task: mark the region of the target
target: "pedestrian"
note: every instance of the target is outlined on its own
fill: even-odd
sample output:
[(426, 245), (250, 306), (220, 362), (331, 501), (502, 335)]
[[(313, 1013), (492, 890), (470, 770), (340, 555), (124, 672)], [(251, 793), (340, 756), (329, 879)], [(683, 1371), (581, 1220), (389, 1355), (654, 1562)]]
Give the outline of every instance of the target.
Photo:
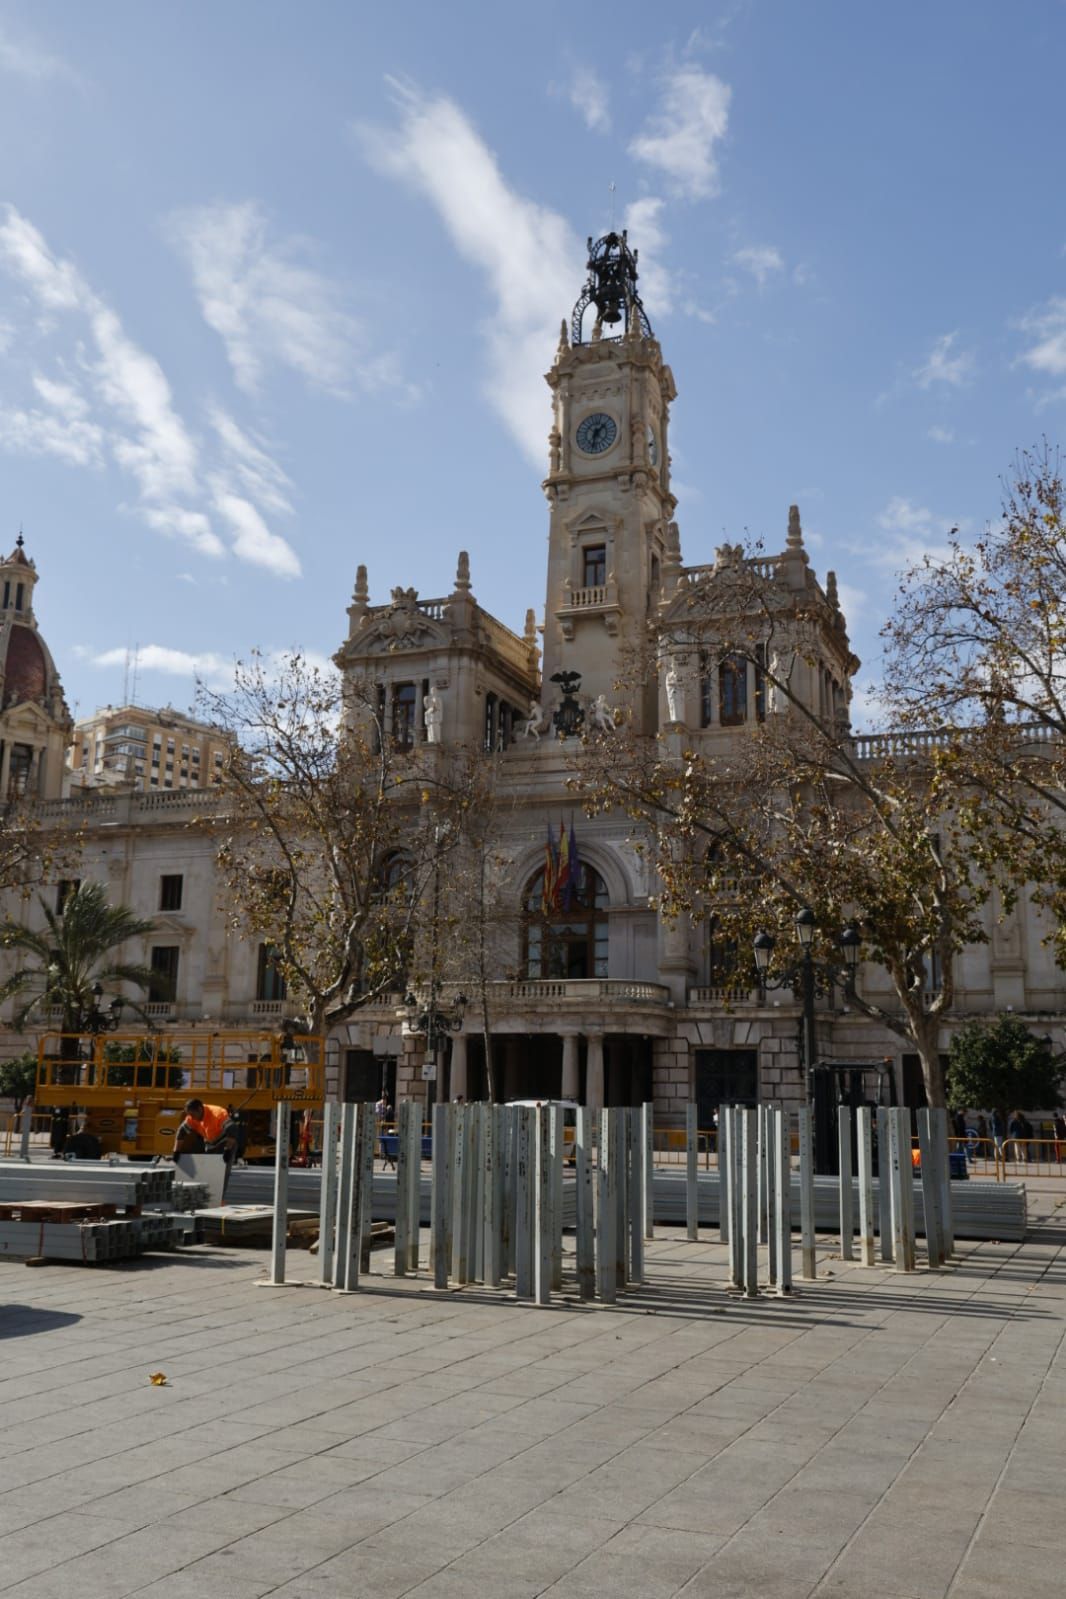
[(1005, 1128), (1002, 1114), (997, 1108), (991, 1112), (990, 1127), (991, 1135), (996, 1154), (1001, 1156), (1004, 1151), (1004, 1138)]
[(223, 1198), (227, 1188), (231, 1169), (240, 1145), (240, 1128), (226, 1107), (206, 1104), (195, 1097), (185, 1103), (183, 1119), (176, 1130), (172, 1157), (176, 1160), (183, 1154), (220, 1153), (224, 1159)]
[(987, 1159), (989, 1152), (988, 1147), (989, 1133), (988, 1120), (982, 1112), (978, 1117), (976, 1128), (977, 1150), (981, 1157)]
[(394, 1120), (394, 1111), (388, 1100), (387, 1095), (384, 1091), (375, 1106), (375, 1115), (378, 1129), (380, 1157), (386, 1167), (396, 1168), (395, 1155), (390, 1153), (391, 1144), (387, 1139), (387, 1134), (392, 1132)]
[(967, 1130), (965, 1113), (960, 1110), (956, 1110), (953, 1116), (953, 1127), (954, 1137), (964, 1142), (967, 1137)]
[(1013, 1157), (1016, 1162), (1025, 1159), (1025, 1118), (1019, 1110), (1014, 1110), (1008, 1119), (1007, 1130), (1008, 1143), (1013, 1144)]

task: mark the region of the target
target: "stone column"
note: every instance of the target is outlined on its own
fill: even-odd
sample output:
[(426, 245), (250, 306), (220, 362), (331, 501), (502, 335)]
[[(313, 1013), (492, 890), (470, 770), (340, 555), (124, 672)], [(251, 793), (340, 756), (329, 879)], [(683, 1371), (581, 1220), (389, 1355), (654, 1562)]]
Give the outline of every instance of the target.
[(589, 1034), (587, 1038), (586, 1103), (592, 1108), (599, 1109), (604, 1107), (604, 1051), (602, 1034)]
[(4, 740), (0, 759), (0, 804), (5, 804), (9, 798), (11, 750), (10, 740)]
[(565, 1100), (578, 1100), (579, 1094), (578, 1040), (576, 1035), (564, 1034), (562, 1040), (562, 1062), (561, 1097)]
[(467, 1077), (467, 1036), (463, 1033), (455, 1034), (452, 1040), (450, 1071), (450, 1098), (454, 1101), (460, 1098), (466, 1101), (468, 1092)]

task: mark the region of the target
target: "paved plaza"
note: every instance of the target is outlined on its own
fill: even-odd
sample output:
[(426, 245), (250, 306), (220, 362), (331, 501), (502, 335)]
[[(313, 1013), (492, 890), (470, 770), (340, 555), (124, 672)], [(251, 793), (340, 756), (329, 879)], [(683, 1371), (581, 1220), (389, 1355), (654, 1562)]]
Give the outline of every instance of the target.
[[(824, 1277), (789, 1300), (736, 1301), (724, 1291), (724, 1250), (665, 1229), (648, 1248), (647, 1284), (612, 1307), (565, 1302), (542, 1309), (476, 1288), (447, 1293), (387, 1276), (392, 1254), (375, 1255), (372, 1291), (344, 1297), (309, 1287), (264, 1287), (265, 1253), (215, 1249), (97, 1269), (0, 1264), (3, 1429), (0, 1438), (0, 1590), (6, 1599), (260, 1599), (526, 1599), (758, 1597), (762, 1599), (1003, 1599), (1058, 1599), (1066, 1588), (1063, 1334), (1066, 1327), (1066, 1213), (1046, 1191), (1030, 1201), (1040, 1220), (1025, 1245), (962, 1243), (950, 1269), (906, 1277), (824, 1258)], [(293, 1253), (290, 1276), (313, 1274), (314, 1257)]]

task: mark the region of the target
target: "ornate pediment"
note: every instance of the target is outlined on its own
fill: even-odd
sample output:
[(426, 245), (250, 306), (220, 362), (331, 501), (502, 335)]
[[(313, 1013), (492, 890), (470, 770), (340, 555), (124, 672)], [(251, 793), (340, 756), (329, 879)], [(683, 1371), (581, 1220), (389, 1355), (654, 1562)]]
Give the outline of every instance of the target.
[(396, 587), (392, 591), (391, 604), (387, 607), (369, 612), (362, 627), (351, 641), (350, 650), (354, 653), (386, 654), (402, 651), (423, 650), (446, 645), (450, 638), (449, 631), (419, 606), (417, 591), (413, 588)]

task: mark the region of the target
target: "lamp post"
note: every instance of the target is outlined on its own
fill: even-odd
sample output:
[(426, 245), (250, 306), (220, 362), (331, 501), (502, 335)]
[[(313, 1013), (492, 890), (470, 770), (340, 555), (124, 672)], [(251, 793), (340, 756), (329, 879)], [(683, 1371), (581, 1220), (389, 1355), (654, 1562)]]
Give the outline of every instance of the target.
[(434, 1082), (439, 1079), (442, 1051), (449, 1036), (462, 1030), (467, 999), (463, 993), (456, 994), (446, 1009), (441, 1002), (442, 986), (438, 979), (432, 978), (421, 999), (412, 989), (408, 991), (404, 999), (405, 1021), (409, 1033), (424, 1036), (434, 1063)]
[(81, 1013), (81, 1030), (93, 1036), (104, 1032), (117, 1030), (121, 1021), (121, 1014), (125, 1001), (120, 997), (115, 997), (110, 1001), (106, 1011), (100, 1008), (100, 1001), (103, 995), (102, 985), (98, 981), (92, 985), (92, 1004), (87, 1010), (83, 1007)]
[(838, 939), (844, 966), (815, 962), (812, 956), (812, 944), (817, 921), (810, 907), (802, 907), (796, 914), (794, 925), (801, 953), (798, 960), (771, 979), (769, 969), (776, 942), (772, 935), (762, 929), (754, 936), (753, 947), (760, 982), (765, 989), (801, 988), (802, 1017), (800, 1037), (802, 1063), (808, 1100), (812, 1091), (812, 1072), (816, 1061), (815, 1002), (818, 980), (826, 987), (842, 979), (846, 992), (852, 992), (861, 948), (861, 937), (853, 925), (846, 926)]

